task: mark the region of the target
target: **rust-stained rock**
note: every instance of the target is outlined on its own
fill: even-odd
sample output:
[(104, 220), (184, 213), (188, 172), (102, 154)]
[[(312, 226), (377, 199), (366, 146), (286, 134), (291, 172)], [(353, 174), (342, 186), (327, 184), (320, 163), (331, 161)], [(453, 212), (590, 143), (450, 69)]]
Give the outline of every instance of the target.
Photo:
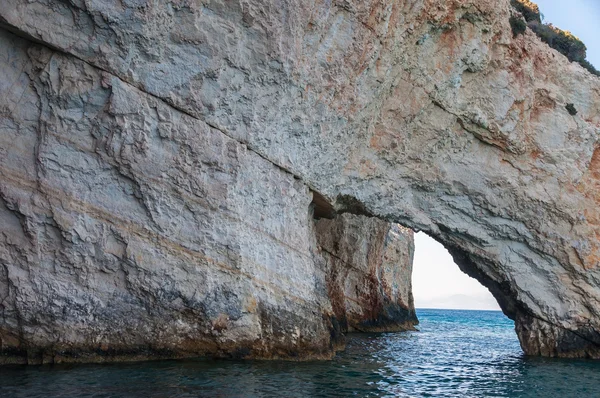
[[(543, 43), (530, 30), (514, 38), (509, 21), (512, 12), (508, 0), (217, 1), (3, 0), (0, 4), (0, 24), (23, 39), (2, 31), (0, 93), (2, 228), (0, 280), (2, 347), (15, 347), (15, 341), (28, 341), (33, 346), (85, 341), (101, 347), (123, 341), (123, 346), (194, 347), (238, 347), (269, 356), (294, 346), (307, 356), (329, 356), (336, 335), (330, 303), (326, 299), (325, 272), (317, 251), (311, 217), (311, 189), (335, 210), (359, 213), (427, 232), (448, 247), (460, 267), (488, 287), (515, 325), (526, 354), (600, 357), (600, 186), (598, 179), (600, 123), (600, 80)], [(222, 312), (230, 318), (216, 340), (211, 325)]]
[(414, 233), (409, 229), (374, 218), (346, 214), (342, 214), (332, 220), (322, 219), (317, 222), (317, 241), (327, 265), (327, 286), (334, 313), (343, 331), (377, 332), (410, 330), (418, 323), (414, 307), (411, 284), (412, 265), (414, 252)]

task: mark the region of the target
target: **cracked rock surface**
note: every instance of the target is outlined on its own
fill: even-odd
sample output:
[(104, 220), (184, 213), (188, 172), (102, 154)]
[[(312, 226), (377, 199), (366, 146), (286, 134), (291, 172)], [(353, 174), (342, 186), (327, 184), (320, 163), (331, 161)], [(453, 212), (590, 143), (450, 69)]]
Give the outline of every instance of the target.
[(412, 230), (374, 218), (349, 214), (343, 214), (332, 220), (322, 219), (317, 222), (317, 240), (326, 261), (327, 275), (326, 279), (329, 296), (335, 315), (342, 331), (381, 332), (401, 331), (413, 328), (418, 323), (414, 307), (411, 278), (414, 253), (414, 234)]
[[(328, 358), (343, 344), (342, 330), (331, 305), (327, 265), (317, 241), (311, 191), (301, 180), (218, 130), (111, 74), (73, 57), (0, 30), (2, 85), (0, 137), (0, 206), (0, 299), (0, 363), (93, 362), (208, 355), (222, 357), (307, 359)], [(413, 241), (391, 237), (391, 223), (371, 218), (353, 216), (357, 237), (379, 247), (384, 283), (401, 285), (402, 294), (409, 294)], [(402, 329), (399, 312), (390, 314), (390, 305), (368, 308), (375, 319), (385, 312), (387, 322), (398, 322), (394, 329)], [(366, 273), (355, 276), (355, 283), (379, 283)], [(385, 290), (396, 299), (398, 287)]]
[(221, 132), (110, 75), (83, 62), (2, 32), (0, 36), (2, 82), (0, 146), (1, 192), (0, 279), (1, 309), (0, 336), (5, 362), (26, 360), (31, 363), (73, 360), (90, 361), (204, 355), (274, 358), (328, 358), (332, 352), (331, 307), (327, 298), (322, 260), (316, 251), (310, 204), (313, 196), (304, 184)]
[[(23, 331), (26, 314), (43, 311), (52, 321), (70, 317), (59, 301), (36, 302), (53, 290), (72, 291), (73, 305), (96, 309), (82, 322), (101, 322), (103, 304), (116, 301), (77, 291), (77, 285), (92, 277), (107, 285), (162, 280), (167, 287), (175, 272), (191, 272), (189, 292), (224, 289), (232, 307), (249, 308), (234, 315), (185, 313), (188, 319), (207, 323), (190, 330), (189, 344), (195, 344), (197, 329), (220, 335), (220, 347), (251, 347), (246, 325), (266, 312), (244, 301), (259, 290), (249, 277), (277, 282), (263, 293), (267, 304), (290, 312), (266, 311), (270, 315), (315, 320), (332, 310), (325, 294), (325, 266), (314, 241), (314, 230), (307, 210), (312, 189), (336, 210), (366, 215), (427, 232), (449, 248), (460, 267), (488, 287), (512, 320), (527, 355), (600, 357), (600, 149), (600, 80), (544, 44), (531, 32), (512, 37), (509, 0), (296, 1), (292, 0), (216, 1), (3, 0), (0, 6), (2, 73), (1, 83), (2, 257), (17, 265), (0, 270), (0, 292), (4, 305), (3, 326), (35, 341), (47, 325)], [(307, 344), (306, 353), (331, 352), (330, 321), (317, 321), (309, 331), (299, 319), (300, 332), (268, 330), (281, 337), (263, 352), (282, 352), (294, 335), (296, 347)], [(182, 284), (159, 289), (140, 283), (140, 295), (163, 292), (145, 303), (147, 309), (173, 315), (172, 306), (204, 303), (215, 295), (181, 294)], [(170, 328), (187, 328), (188, 320), (149, 325), (137, 336), (171, 336)], [(35, 271), (60, 274), (61, 285), (39, 276), (22, 294), (18, 282), (33, 277)], [(228, 267), (189, 266), (180, 256), (201, 256)], [(91, 256), (105, 256), (101, 272), (89, 272)], [(124, 329), (138, 330), (135, 315), (122, 317)], [(124, 296), (122, 314), (140, 304)], [(117, 267), (123, 257), (136, 271)], [(280, 277), (279, 273), (298, 276), (301, 282)], [(578, 113), (571, 115), (565, 105), (572, 103)]]

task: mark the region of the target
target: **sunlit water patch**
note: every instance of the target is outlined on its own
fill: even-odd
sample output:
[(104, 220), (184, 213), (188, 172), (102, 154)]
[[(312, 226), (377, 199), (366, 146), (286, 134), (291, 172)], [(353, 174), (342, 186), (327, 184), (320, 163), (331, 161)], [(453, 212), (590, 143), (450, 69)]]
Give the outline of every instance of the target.
[(600, 361), (527, 358), (521, 352), (512, 321), (493, 311), (417, 310), (420, 321), (419, 332), (396, 333), (349, 336), (347, 350), (328, 362), (223, 361), (203, 360), (169, 361), (106, 365), (71, 365), (31, 367), (0, 368), (0, 397), (279, 397), (417, 397), (422, 396), (493, 397), (585, 397), (600, 396)]

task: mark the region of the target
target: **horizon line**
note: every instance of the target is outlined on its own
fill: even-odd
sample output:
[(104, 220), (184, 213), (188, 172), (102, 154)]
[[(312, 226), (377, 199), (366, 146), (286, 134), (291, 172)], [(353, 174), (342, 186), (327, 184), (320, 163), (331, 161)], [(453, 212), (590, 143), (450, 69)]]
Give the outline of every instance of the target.
[(502, 310), (500, 309), (482, 309), (462, 308), (443, 308), (423, 307), (415, 307), (415, 310), (450, 310), (471, 311), (489, 311), (502, 312)]

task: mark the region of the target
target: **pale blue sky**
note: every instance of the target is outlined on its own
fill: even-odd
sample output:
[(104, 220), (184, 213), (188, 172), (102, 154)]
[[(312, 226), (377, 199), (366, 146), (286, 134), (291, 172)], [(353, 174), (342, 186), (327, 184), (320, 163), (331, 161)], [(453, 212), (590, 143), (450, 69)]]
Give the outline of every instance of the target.
[[(462, 273), (443, 246), (423, 233), (415, 234), (416, 247), (413, 274), (413, 291), (416, 308), (438, 308), (497, 309), (498, 307), (490, 293), (475, 280)], [(564, 30), (569, 30), (586, 44), (587, 50), (587, 58), (596, 68), (600, 70), (600, 0), (534, 0), (539, 6), (545, 18), (544, 22), (549, 22)]]

